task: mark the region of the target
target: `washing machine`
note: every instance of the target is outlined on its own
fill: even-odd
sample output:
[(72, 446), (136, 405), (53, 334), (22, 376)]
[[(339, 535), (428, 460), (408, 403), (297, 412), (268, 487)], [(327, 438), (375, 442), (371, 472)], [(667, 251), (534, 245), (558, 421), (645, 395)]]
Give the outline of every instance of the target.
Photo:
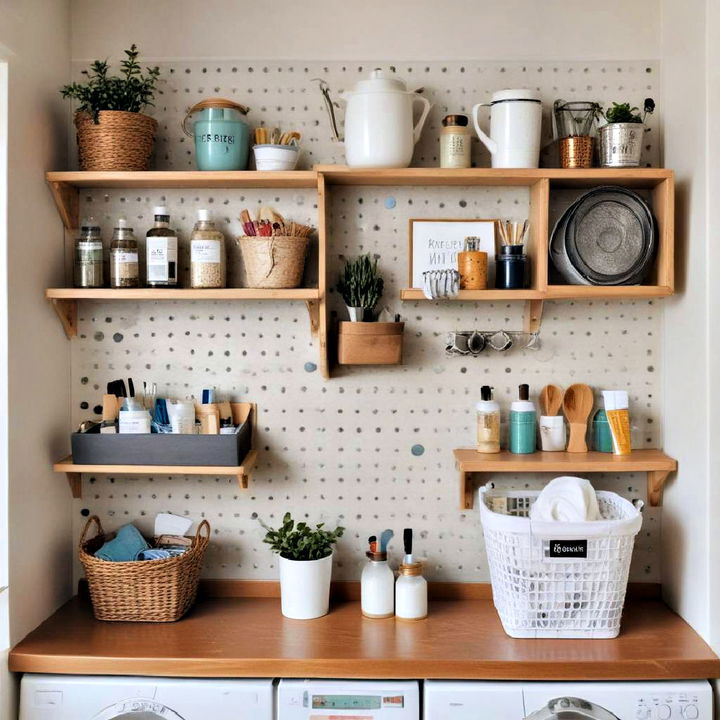
[(161, 678), (51, 675), (25, 674), (21, 681), (20, 710), (19, 720), (273, 720), (273, 680)]
[(591, 720), (712, 720), (713, 716), (711, 685), (706, 681), (684, 681), (570, 682), (564, 683), (526, 682), (426, 681), (424, 685), (424, 720), (538, 720), (553, 720), (560, 718)]
[(373, 681), (317, 680), (279, 680), (277, 692), (277, 720), (420, 720), (419, 700), (419, 683), (415, 681)]

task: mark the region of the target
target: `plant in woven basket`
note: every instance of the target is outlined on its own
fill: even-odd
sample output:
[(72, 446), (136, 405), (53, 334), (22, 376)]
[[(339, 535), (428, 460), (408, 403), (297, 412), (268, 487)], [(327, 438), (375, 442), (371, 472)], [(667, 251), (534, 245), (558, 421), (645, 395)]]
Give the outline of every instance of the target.
[[(373, 261), (369, 253), (352, 260), (347, 260), (337, 285), (337, 290), (341, 294), (353, 320), (371, 319), (363, 316), (371, 315), (383, 292), (384, 286), (384, 281), (377, 268), (378, 259), (376, 255)], [(362, 316), (358, 317), (352, 310), (361, 308), (363, 311)]]
[(88, 70), (81, 71), (87, 80), (81, 83), (74, 82), (63, 87), (60, 92), (64, 98), (70, 98), (78, 101), (78, 111), (90, 114), (97, 125), (100, 111), (120, 111), (140, 113), (148, 106), (152, 106), (157, 83), (160, 75), (159, 67), (146, 67), (144, 73), (137, 59), (139, 52), (134, 43), (130, 48), (124, 51), (127, 57), (120, 63), (121, 69), (120, 75), (109, 75), (110, 68), (108, 60), (95, 60)]
[(341, 526), (332, 531), (324, 529), (324, 523), (319, 523), (313, 528), (305, 522), (295, 522), (288, 511), (284, 516), (280, 527), (275, 529), (260, 521), (261, 526), (267, 531), (263, 541), (271, 546), (272, 551), (289, 560), (301, 561), (318, 560), (330, 555), (336, 542), (343, 535), (345, 528)]
[(643, 112), (640, 116), (638, 107), (632, 107), (630, 103), (619, 103), (613, 102), (613, 105), (605, 111), (604, 116), (608, 124), (623, 123), (630, 123), (639, 124), (644, 123), (648, 114), (652, 114), (655, 109), (655, 101), (651, 98), (646, 98), (644, 102)]

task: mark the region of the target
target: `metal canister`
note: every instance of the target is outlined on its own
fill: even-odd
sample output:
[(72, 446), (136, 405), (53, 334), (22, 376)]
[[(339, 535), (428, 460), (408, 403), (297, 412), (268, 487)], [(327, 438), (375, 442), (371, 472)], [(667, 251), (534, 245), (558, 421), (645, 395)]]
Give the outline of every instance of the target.
[(638, 167), (640, 163), (645, 127), (644, 123), (608, 123), (599, 129), (600, 141), (600, 163), (602, 167)]

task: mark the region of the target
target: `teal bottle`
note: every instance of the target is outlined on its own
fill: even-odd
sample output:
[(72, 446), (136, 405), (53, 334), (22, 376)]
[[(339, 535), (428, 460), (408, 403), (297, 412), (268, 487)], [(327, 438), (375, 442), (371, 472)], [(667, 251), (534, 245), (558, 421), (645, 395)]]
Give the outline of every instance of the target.
[(514, 454), (530, 454), (536, 451), (537, 412), (535, 406), (529, 399), (529, 386), (522, 383), (519, 387), (519, 399), (511, 404), (509, 431), (509, 451)]
[(592, 422), (592, 428), (593, 446), (596, 451), (608, 453), (612, 453), (613, 449), (612, 436), (608, 420), (604, 409), (599, 409), (596, 413)]

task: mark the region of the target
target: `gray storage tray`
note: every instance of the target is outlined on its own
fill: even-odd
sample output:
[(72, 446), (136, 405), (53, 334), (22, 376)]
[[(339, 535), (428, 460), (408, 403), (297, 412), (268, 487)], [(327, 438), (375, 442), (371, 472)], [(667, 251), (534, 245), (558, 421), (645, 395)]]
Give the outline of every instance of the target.
[(251, 446), (251, 421), (247, 419), (233, 435), (139, 434), (100, 434), (98, 427), (87, 433), (73, 433), (71, 437), (72, 454), (74, 463), (88, 465), (150, 465), (227, 466), (236, 467), (241, 465)]

